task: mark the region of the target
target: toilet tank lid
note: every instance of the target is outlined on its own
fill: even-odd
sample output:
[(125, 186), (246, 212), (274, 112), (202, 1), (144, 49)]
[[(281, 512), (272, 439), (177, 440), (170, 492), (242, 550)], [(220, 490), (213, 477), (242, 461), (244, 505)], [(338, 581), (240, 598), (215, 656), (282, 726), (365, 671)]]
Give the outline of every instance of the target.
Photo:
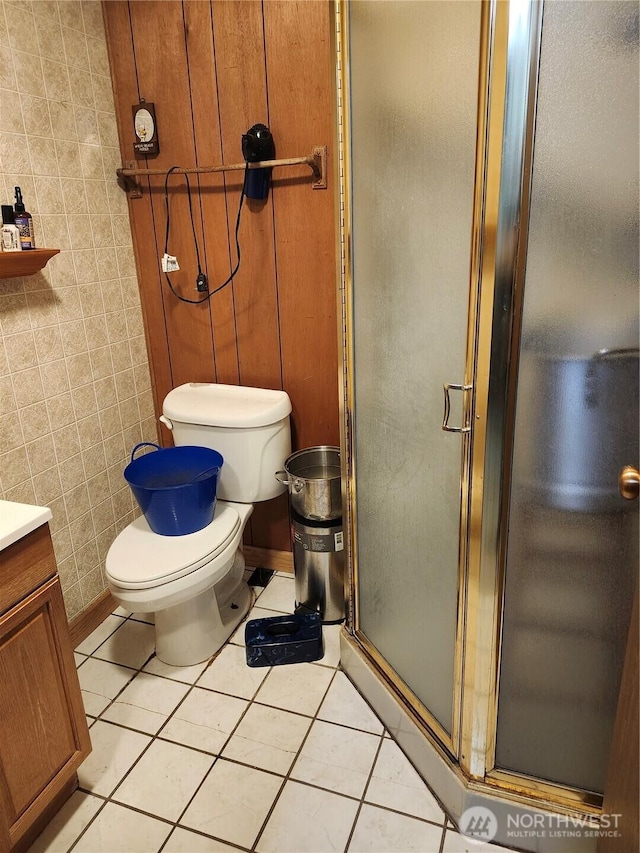
[(248, 428), (274, 424), (288, 416), (292, 408), (290, 399), (285, 391), (211, 383), (187, 383), (174, 389), (166, 396), (163, 406), (163, 414), (170, 419), (181, 422), (209, 426), (236, 428)]

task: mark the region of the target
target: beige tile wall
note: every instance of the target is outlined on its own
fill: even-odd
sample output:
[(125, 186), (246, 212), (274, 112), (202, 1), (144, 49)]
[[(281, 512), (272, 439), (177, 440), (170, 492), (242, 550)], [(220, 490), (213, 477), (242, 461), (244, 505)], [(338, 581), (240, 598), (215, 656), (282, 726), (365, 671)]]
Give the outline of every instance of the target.
[(121, 473), (136, 442), (156, 439), (148, 362), (125, 195), (114, 180), (120, 157), (101, 9), (99, 0), (37, 0), (33, 2), (0, 0), (0, 195), (2, 203), (12, 203), (14, 185), (21, 186), (27, 208), (33, 214), (37, 245), (62, 249), (38, 275), (0, 281), (0, 496), (6, 499), (49, 506), (53, 510), (52, 533), (68, 614), (73, 618), (105, 589), (104, 560), (110, 542), (133, 517), (133, 499)]

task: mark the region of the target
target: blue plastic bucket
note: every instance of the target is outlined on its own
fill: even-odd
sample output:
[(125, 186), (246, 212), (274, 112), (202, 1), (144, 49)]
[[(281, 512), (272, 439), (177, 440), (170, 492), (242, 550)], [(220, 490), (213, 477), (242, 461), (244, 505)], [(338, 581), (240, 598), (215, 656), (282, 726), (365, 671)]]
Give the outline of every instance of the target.
[[(131, 461), (124, 470), (124, 475), (152, 531), (160, 535), (175, 536), (190, 534), (207, 526), (213, 519), (215, 509), (218, 478), (223, 462), (223, 456), (213, 449), (197, 446), (182, 446), (167, 448), (148, 442), (144, 442), (135, 446), (132, 452)], [(136, 451), (145, 446), (155, 447), (157, 451), (135, 458)]]

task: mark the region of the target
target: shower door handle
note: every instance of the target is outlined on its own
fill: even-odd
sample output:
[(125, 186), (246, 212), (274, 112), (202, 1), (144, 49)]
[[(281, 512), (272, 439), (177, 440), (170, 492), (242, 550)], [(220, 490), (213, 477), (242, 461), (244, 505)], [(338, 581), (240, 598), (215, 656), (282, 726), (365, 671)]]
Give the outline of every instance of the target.
[(443, 431), (455, 433), (469, 433), (471, 430), (471, 426), (467, 425), (459, 427), (453, 427), (448, 424), (451, 404), (449, 391), (454, 390), (464, 392), (472, 389), (473, 385), (466, 385), (447, 383), (443, 383), (444, 399), (444, 410), (442, 426)]

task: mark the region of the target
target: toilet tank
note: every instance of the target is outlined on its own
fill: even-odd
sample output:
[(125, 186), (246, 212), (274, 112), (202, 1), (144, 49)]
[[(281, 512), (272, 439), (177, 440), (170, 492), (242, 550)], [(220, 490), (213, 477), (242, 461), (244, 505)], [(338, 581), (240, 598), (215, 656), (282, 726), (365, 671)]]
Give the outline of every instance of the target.
[(274, 498), (287, 489), (275, 479), (275, 472), (281, 470), (291, 451), (290, 419), (291, 403), (285, 391), (209, 383), (188, 383), (173, 389), (164, 400), (162, 422), (172, 430), (175, 444), (205, 446), (216, 450), (222, 454), (224, 461), (216, 494), (220, 499), (244, 503), (252, 503)]

